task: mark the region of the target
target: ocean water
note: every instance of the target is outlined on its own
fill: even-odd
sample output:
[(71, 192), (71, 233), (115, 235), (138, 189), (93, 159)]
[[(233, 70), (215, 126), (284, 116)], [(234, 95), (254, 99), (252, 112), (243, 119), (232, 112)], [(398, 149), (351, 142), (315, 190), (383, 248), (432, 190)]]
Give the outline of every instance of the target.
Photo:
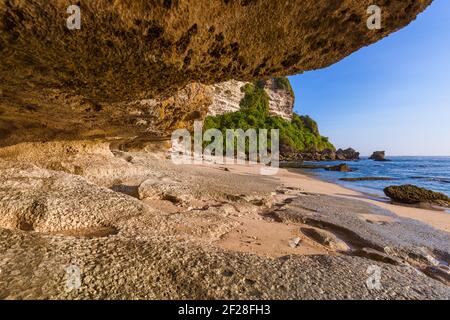
[[(385, 197), (383, 190), (386, 187), (394, 185), (412, 184), (435, 191), (443, 193), (450, 197), (450, 157), (389, 157), (390, 162), (377, 162), (364, 158), (359, 161), (346, 163), (351, 167), (358, 170), (350, 173), (332, 172), (324, 170), (304, 170), (313, 173), (321, 179), (339, 184), (351, 189), (354, 189), (372, 195), (380, 197)], [(359, 178), (362, 177), (387, 177), (397, 179), (390, 181), (367, 181), (347, 182), (338, 180), (341, 178)], [(332, 165), (336, 165), (344, 162), (341, 161), (335, 161), (333, 162), (322, 162), (319, 164)], [(314, 164), (312, 161), (307, 164)]]

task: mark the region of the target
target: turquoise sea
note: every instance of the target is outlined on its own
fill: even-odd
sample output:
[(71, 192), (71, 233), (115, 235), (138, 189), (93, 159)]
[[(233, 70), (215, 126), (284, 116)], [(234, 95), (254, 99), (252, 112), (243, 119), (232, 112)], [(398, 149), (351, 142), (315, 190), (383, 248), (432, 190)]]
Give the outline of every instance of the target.
[[(348, 165), (357, 170), (349, 173), (333, 172), (322, 170), (304, 170), (313, 173), (323, 180), (337, 183), (351, 189), (354, 189), (372, 195), (385, 197), (383, 189), (388, 186), (395, 185), (412, 184), (445, 194), (450, 196), (450, 157), (390, 157), (388, 162), (376, 162), (363, 157), (360, 161), (348, 162)], [(387, 177), (396, 179), (392, 181), (367, 181), (347, 182), (339, 180), (341, 178), (358, 178), (361, 177)], [(333, 162), (324, 162), (319, 164), (334, 165), (342, 163), (342, 161), (337, 161)], [(306, 164), (313, 164), (311, 161)]]

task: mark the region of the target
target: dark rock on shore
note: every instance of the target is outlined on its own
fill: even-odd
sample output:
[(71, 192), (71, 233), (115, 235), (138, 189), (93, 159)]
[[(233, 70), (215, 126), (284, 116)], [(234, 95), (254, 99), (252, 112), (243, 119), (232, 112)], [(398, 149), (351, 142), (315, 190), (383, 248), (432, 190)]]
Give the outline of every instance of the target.
[(325, 168), (325, 170), (329, 171), (346, 172), (351, 172), (354, 170), (347, 165), (345, 164), (341, 164), (339, 165)]
[(322, 151), (320, 155), (320, 159), (323, 161), (332, 161), (336, 160), (336, 154), (334, 150), (330, 149), (326, 149)]
[(348, 161), (356, 160), (360, 160), (360, 153), (353, 149), (353, 148), (349, 148), (344, 150), (342, 149), (338, 149), (336, 152), (336, 160), (350, 160)]
[(355, 170), (349, 167), (349, 166), (345, 164), (341, 164), (336, 166), (323, 165), (317, 164), (304, 164), (303, 161), (281, 161), (279, 166), (282, 168), (302, 169), (306, 169), (315, 170), (324, 169), (328, 171), (347, 172), (351, 172)]
[(390, 161), (385, 158), (385, 151), (375, 151), (369, 158), (369, 160), (380, 161)]
[[(306, 161), (334, 161), (338, 160), (343, 161), (351, 161), (360, 160), (360, 153), (352, 148), (345, 149), (347, 150), (339, 149), (336, 151), (332, 149), (325, 149), (321, 151), (314, 151), (302, 152), (295, 155), (295, 159)], [(287, 149), (281, 149), (281, 154), (284, 155), (284, 154), (289, 155), (292, 160), (292, 151)]]
[(427, 203), (433, 204), (444, 207), (450, 207), (450, 198), (443, 194), (422, 188), (412, 185), (404, 185), (400, 186), (391, 186), (384, 189), (384, 193), (393, 200), (397, 202), (408, 204), (412, 204)]
[(350, 182), (365, 181), (391, 181), (396, 180), (395, 178), (383, 177), (362, 177), (358, 178), (342, 178), (338, 180)]
[(300, 162), (304, 159), (301, 157), (299, 157), (298, 152), (296, 152), (295, 148), (290, 145), (287, 144), (282, 142), (281, 144), (280, 142), (280, 159), (283, 161), (290, 162), (297, 161), (295, 162)]

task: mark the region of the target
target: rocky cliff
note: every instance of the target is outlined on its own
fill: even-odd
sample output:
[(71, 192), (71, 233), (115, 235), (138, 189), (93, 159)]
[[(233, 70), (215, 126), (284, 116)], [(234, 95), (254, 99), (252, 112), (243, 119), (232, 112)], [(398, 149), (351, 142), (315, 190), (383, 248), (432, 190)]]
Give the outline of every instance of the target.
[(272, 78), (263, 82), (265, 90), (269, 97), (270, 113), (273, 115), (281, 116), (283, 118), (287, 120), (291, 120), (293, 112), (295, 97), (289, 81), (287, 78)]
[[(271, 78), (271, 79), (263, 81), (261, 83), (269, 97), (269, 110), (272, 115), (280, 116), (287, 120), (291, 120), (292, 118), (294, 103), (294, 95), (287, 78)], [(212, 103), (209, 109), (209, 114), (214, 116), (230, 112), (234, 112), (240, 110), (240, 103), (245, 95), (242, 89), (249, 82), (244, 82), (233, 80), (221, 83), (212, 86), (212, 91), (213, 95), (212, 99)]]
[(212, 103), (209, 107), (209, 115), (215, 116), (231, 112), (237, 112), (240, 108), (240, 101), (244, 98), (245, 94), (242, 89), (247, 82), (238, 81), (234, 80), (229, 81), (220, 83), (212, 86), (212, 92), (213, 96)]

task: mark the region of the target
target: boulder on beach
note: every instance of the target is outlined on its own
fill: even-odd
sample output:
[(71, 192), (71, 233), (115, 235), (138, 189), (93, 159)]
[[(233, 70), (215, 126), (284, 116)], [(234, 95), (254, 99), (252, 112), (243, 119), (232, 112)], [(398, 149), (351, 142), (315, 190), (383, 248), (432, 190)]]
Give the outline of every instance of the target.
[(325, 168), (325, 170), (329, 171), (346, 172), (352, 172), (353, 170), (346, 164), (340, 164), (340, 165), (328, 167), (329, 168)]
[(375, 151), (369, 158), (369, 160), (380, 161), (388, 161), (385, 157), (385, 151)]
[(384, 193), (394, 201), (401, 203), (409, 204), (413, 204), (426, 203), (433, 204), (444, 207), (450, 207), (450, 198), (444, 194), (436, 192), (423, 188), (418, 187), (413, 185), (404, 185), (400, 186), (391, 186), (384, 189)]

